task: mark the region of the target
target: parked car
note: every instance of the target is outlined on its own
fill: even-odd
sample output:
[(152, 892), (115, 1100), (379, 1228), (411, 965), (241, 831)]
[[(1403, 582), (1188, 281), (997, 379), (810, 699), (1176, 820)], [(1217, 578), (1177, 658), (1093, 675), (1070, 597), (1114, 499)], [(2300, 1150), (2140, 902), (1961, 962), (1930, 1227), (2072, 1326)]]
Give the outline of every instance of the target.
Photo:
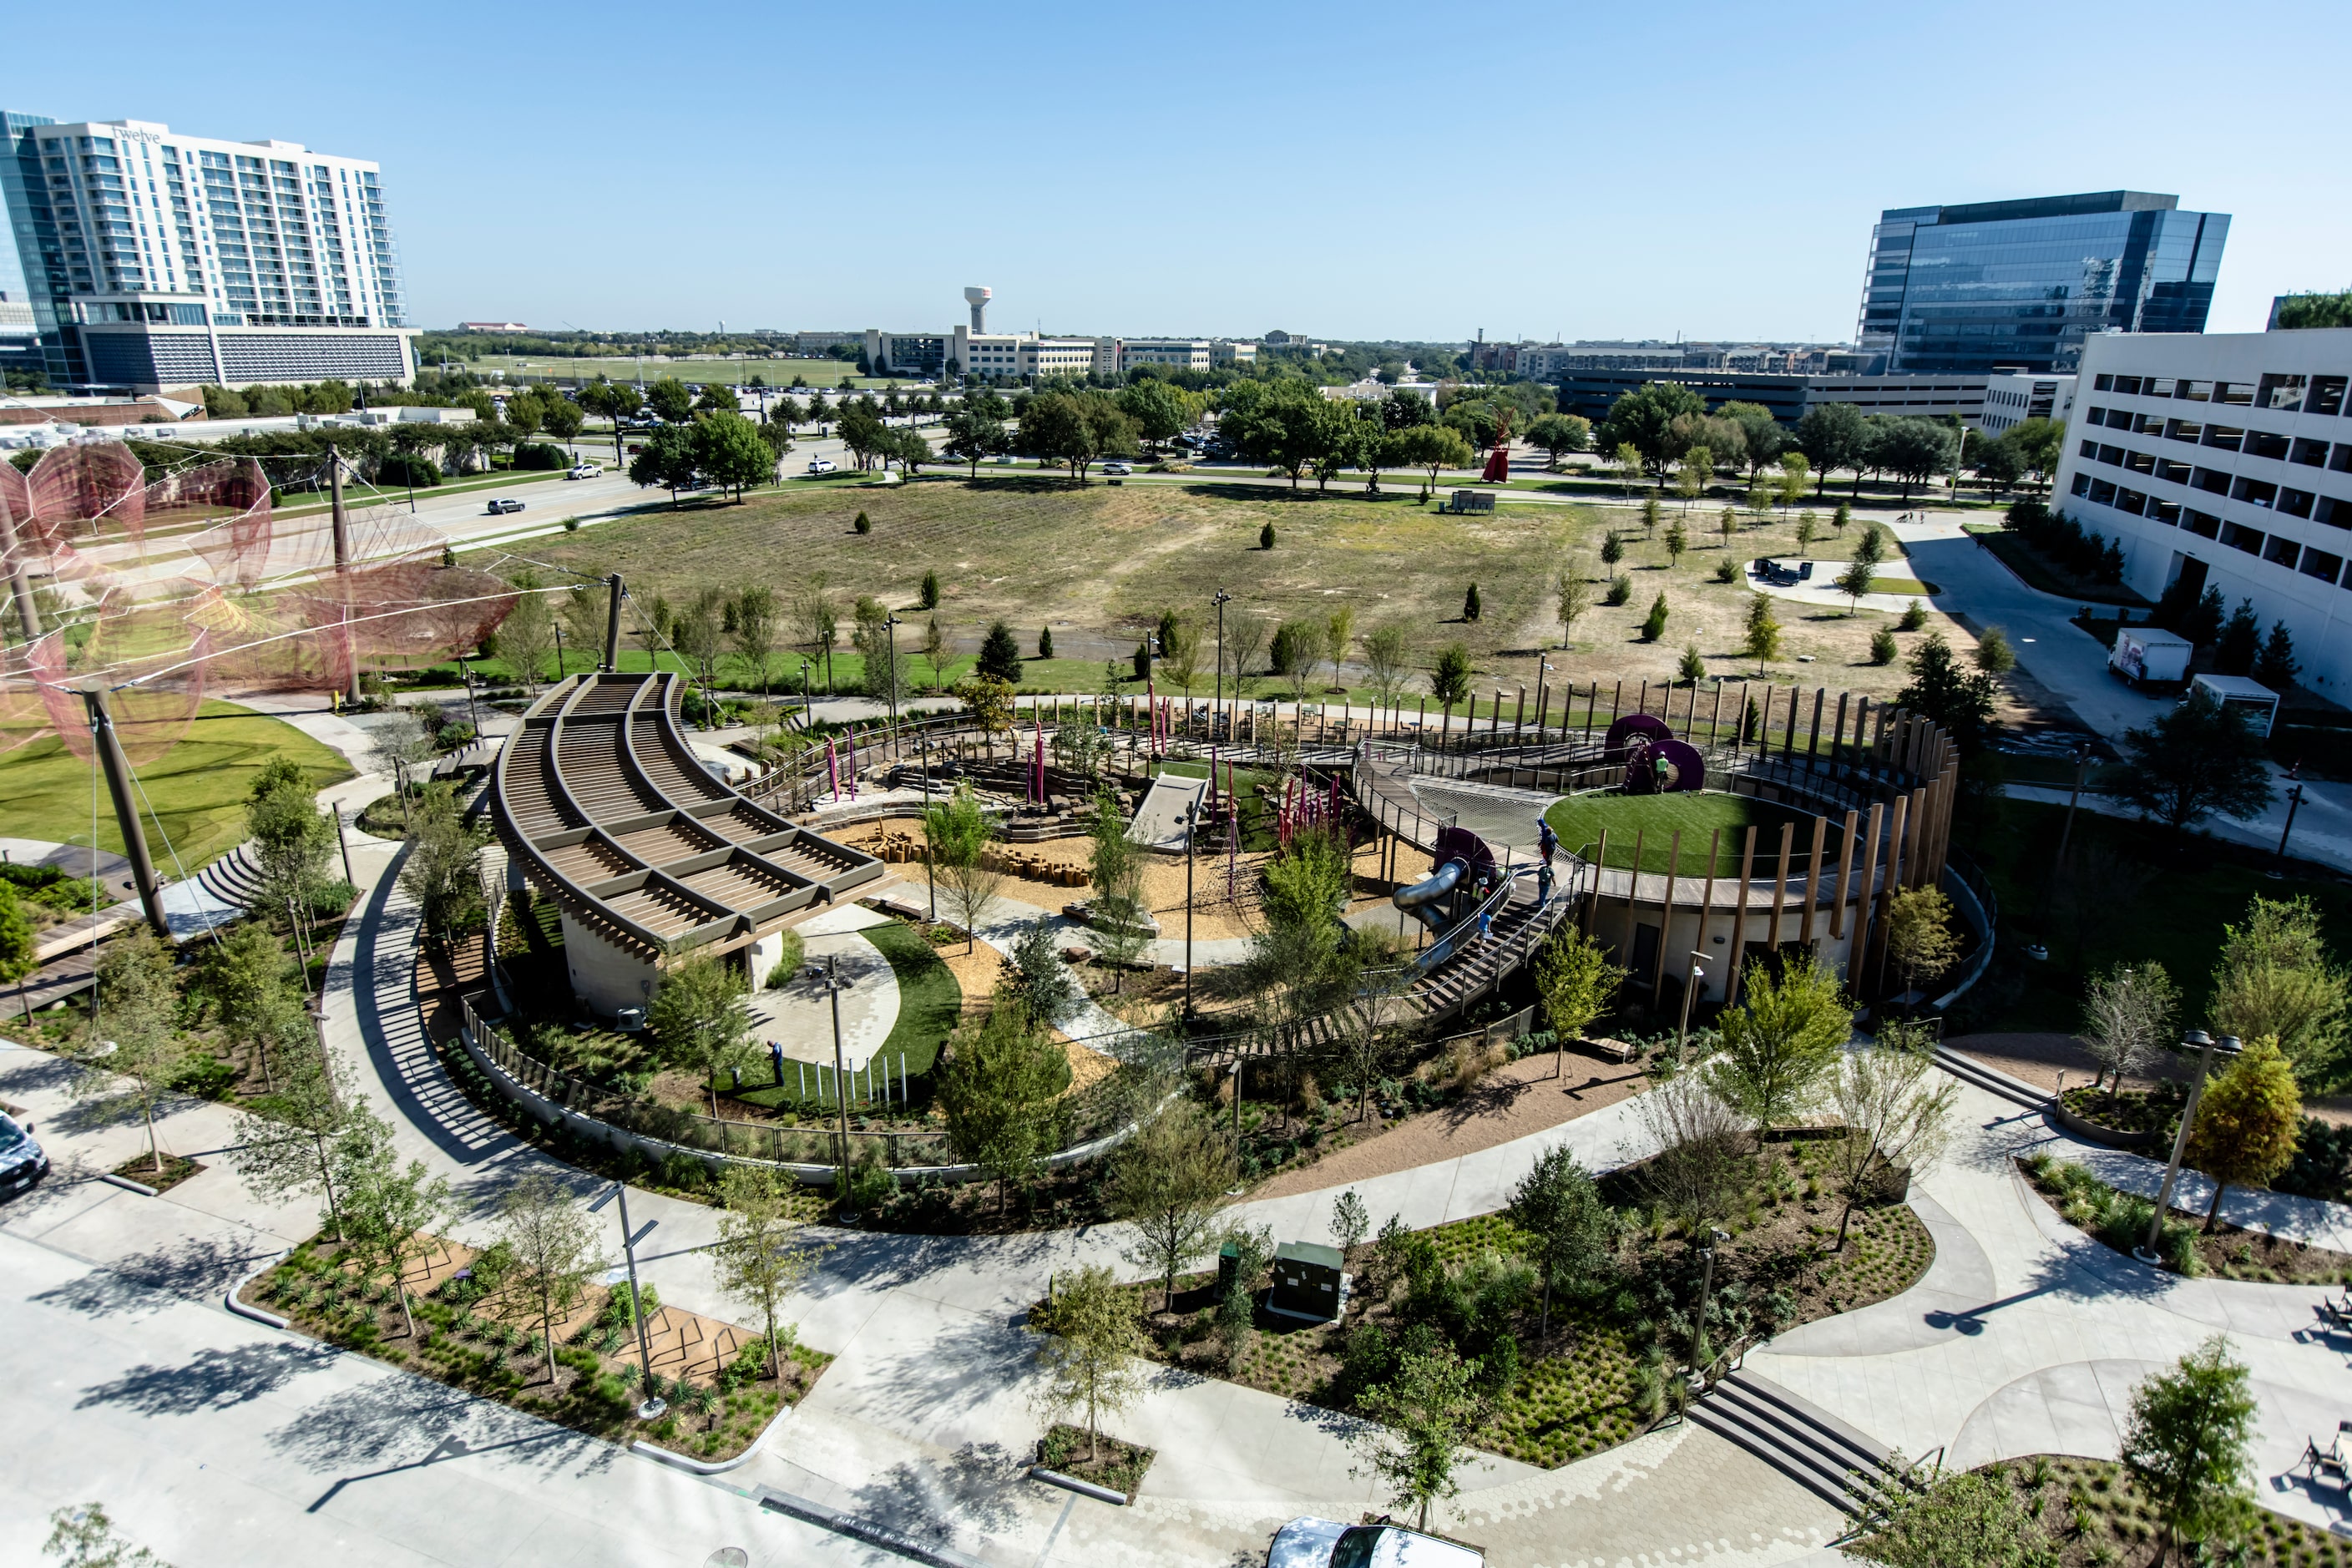
[(0, 1194), (10, 1195), (25, 1191), (47, 1174), (51, 1167), (44, 1150), (31, 1138), (31, 1123), (21, 1125), (4, 1113), (0, 1113)]
[(600, 477), (603, 471), (600, 466), (593, 463), (581, 463), (567, 470), (566, 477), (568, 480), (590, 479)]
[(807, 466), (807, 472), (812, 475), (829, 473), (836, 471), (837, 466), (833, 460), (823, 457), (811, 458)]
[(1106, 477), (1131, 475), (1134, 470), (1129, 463), (1118, 460), (1112, 460), (1104, 462), (1101, 471)]
[(487, 510), (489, 515), (503, 515), (521, 512), (525, 508), (525, 502), (509, 498), (494, 498), (488, 502)]
[(1306, 1515), (1290, 1521), (1274, 1537), (1267, 1558), (1267, 1568), (1482, 1568), (1483, 1555), (1474, 1550), (1391, 1523), (1349, 1525)]

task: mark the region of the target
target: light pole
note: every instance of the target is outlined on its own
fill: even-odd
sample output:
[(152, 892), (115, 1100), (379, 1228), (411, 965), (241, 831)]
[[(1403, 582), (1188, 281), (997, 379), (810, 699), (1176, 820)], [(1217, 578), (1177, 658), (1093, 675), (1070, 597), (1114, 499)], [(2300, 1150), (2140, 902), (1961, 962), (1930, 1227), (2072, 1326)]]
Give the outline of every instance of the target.
[(1201, 800), (1197, 797), (1189, 805), (1187, 812), (1186, 861), (1187, 882), (1184, 1016), (1189, 1019), (1193, 1014), (1192, 983), (1193, 957), (1194, 849)]
[(1690, 1012), (1695, 994), (1702, 987), (1706, 977), (1704, 962), (1707, 955), (1701, 952), (1694, 951), (1689, 954), (1692, 961), (1690, 979), (1684, 988), (1677, 1030), (1676, 1065), (1678, 1068), (1684, 1064)]
[(2286, 847), (2296, 812), (2303, 798), (2303, 793), (2299, 779), (2300, 763), (2289, 770), (2287, 776), (2291, 785), (2287, 795), (2288, 810), (2273, 866), (2266, 875), (2273, 879), (2283, 879)]
[[(1218, 710), (1222, 710), (1223, 637), (1223, 607), (1232, 598), (1231, 595), (1220, 586), (1211, 600), (1217, 613), (1217, 665), (1215, 674), (1215, 699)], [(1228, 737), (1230, 741), (1232, 731), (1229, 723)]]
[(2063, 867), (2080, 794), (2084, 784), (2088, 763), (2092, 753), (2091, 742), (2086, 738), (2078, 747), (2076, 755), (2077, 770), (2070, 794), (2067, 813), (2063, 825), (2060, 843), (2052, 865), (2042, 909), (2042, 924), (2046, 930), (2058, 879), (2063, 874)]
[(1712, 1275), (1717, 1248), (1731, 1238), (1727, 1233), (1718, 1228), (1711, 1228), (1711, 1245), (1702, 1251), (1704, 1265), (1702, 1285), (1697, 1313), (1694, 1322), (1690, 1381), (1695, 1385), (1701, 1381), (1703, 1375), (1698, 1358), (1706, 1341), (1705, 1319), (1711, 1294)]
[(2241, 1052), (2239, 1037), (2226, 1035), (2216, 1040), (2200, 1029), (2185, 1033), (2179, 1048), (2195, 1048), (2200, 1051), (2193, 1084), (2183, 1110), (2171, 1154), (2143, 1246), (2134, 1248), (2135, 1258), (2152, 1266), (2161, 1266), (2161, 1257), (2154, 1250), (2169, 1207), (2187, 1143), (2210, 1067), (2216, 1057), (2233, 1058)]
[(634, 1239), (628, 1217), (625, 1183), (615, 1182), (612, 1195), (617, 1196), (632, 1311), (640, 1350), (642, 1385), (646, 1395), (635, 1412), (641, 1422), (658, 1419), (667, 1408), (665, 1401), (659, 1397), (651, 1363), (646, 1323), (634, 1257)]
[(837, 975), (837, 955), (830, 955), (824, 969), (811, 963), (803, 973), (814, 992), (828, 996), (831, 1005), (840, 1144), (835, 1182), (837, 1217), (844, 1225), (854, 1225), (858, 1217), (851, 1203), (849, 1189), (849, 1135), (839, 997), (851, 984)]
[(469, 717), (472, 722), (477, 742), (484, 738), (478, 709), (475, 702), (474, 678), (461, 651), (456, 657), (460, 668), (461, 677), (467, 699)]
[(895, 613), (887, 616), (884, 624), (887, 634), (887, 656), (889, 659), (889, 677), (888, 694), (890, 721), (895, 731), (898, 716), (898, 673), (895, 650), (895, 629), (901, 622)]
[(1553, 668), (1549, 660), (1538, 655), (1538, 729), (1537, 746), (1545, 745), (1546, 676)]

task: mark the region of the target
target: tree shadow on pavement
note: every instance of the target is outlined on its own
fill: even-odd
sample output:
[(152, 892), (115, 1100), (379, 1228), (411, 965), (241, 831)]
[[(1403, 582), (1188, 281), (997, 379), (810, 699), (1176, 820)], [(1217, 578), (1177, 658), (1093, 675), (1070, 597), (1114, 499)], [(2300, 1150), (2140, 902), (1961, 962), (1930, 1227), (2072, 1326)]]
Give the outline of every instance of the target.
[(68, 1090), (79, 1070), (75, 1064), (62, 1057), (28, 1047), (18, 1051), (0, 1053), (0, 1063), (6, 1064), (0, 1071), (0, 1091), (15, 1095)]
[(115, 1404), (150, 1416), (190, 1415), (230, 1408), (274, 1393), (300, 1374), (332, 1363), (336, 1352), (325, 1347), (303, 1342), (254, 1342), (224, 1351), (206, 1347), (185, 1365), (170, 1367), (144, 1364), (133, 1367), (118, 1378), (86, 1389), (75, 1408)]
[(943, 1411), (970, 1411), (1024, 1379), (1034, 1359), (1035, 1342), (1026, 1333), (998, 1317), (971, 1316), (947, 1328), (917, 1349), (875, 1365), (868, 1376), (866, 1398), (871, 1407), (860, 1415), (868, 1421), (893, 1416), (919, 1430)]
[(1069, 1247), (1071, 1232), (1045, 1231), (991, 1236), (961, 1236), (856, 1231), (827, 1232), (835, 1247), (814, 1285), (822, 1294), (835, 1289), (890, 1290), (915, 1283), (949, 1268), (964, 1267), (982, 1274), (1010, 1273), (1052, 1268)]
[(153, 1311), (170, 1303), (162, 1297), (204, 1301), (218, 1297), (229, 1285), (280, 1248), (263, 1237), (183, 1237), (147, 1252), (131, 1254), (31, 1298), (35, 1301), (94, 1317)]
[(935, 1548), (951, 1542), (959, 1524), (967, 1524), (983, 1536), (1003, 1534), (1021, 1522), (1018, 1487), (1026, 1476), (1025, 1464), (998, 1443), (966, 1444), (941, 1465), (899, 1462), (854, 1492), (859, 1517)]

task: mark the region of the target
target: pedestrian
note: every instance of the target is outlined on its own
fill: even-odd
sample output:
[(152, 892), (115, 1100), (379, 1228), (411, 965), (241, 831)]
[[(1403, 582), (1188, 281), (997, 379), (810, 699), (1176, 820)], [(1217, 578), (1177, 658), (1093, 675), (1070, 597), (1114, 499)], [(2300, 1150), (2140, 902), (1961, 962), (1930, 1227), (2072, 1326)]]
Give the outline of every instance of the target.
[(1548, 819), (1538, 818), (1538, 846), (1547, 872), (1552, 864), (1559, 843), (1558, 836)]
[(1490, 941), (1491, 931), (1491, 909), (1482, 906), (1477, 916), (1477, 945), (1483, 948)]
[(1538, 868), (1538, 877), (1539, 898), (1539, 906), (1548, 906), (1551, 892), (1553, 879), (1553, 869), (1549, 855)]

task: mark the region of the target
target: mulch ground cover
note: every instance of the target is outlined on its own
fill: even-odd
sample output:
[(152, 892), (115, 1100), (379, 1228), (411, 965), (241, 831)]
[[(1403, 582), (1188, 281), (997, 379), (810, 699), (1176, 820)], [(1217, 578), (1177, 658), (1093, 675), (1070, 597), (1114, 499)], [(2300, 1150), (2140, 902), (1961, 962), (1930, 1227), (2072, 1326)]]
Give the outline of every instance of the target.
[(1036, 1463), (1045, 1468), (1122, 1493), (1132, 1502), (1139, 1482), (1156, 1457), (1156, 1450), (1101, 1434), (1097, 1444), (1083, 1428), (1066, 1423), (1055, 1423), (1041, 1440)]
[(163, 1168), (159, 1173), (152, 1155), (140, 1153), (114, 1168), (111, 1174), (142, 1184), (161, 1194), (205, 1169), (203, 1163), (166, 1152), (163, 1159)]
[[(2132, 1486), (2123, 1466), (2114, 1461), (2044, 1454), (1996, 1462), (1973, 1472), (2008, 1489), (2024, 1517), (2018, 1561), (2047, 1564), (2049, 1568), (2110, 1568), (2161, 1563), (2166, 1543), (2159, 1514)], [(2181, 1561), (2239, 1563), (2250, 1568), (2339, 1568), (2352, 1561), (2352, 1543), (2276, 1511), (2254, 1505), (2239, 1541), (2245, 1552), (2221, 1546), (2202, 1557), (2185, 1546)], [(1910, 1562), (1880, 1535), (1865, 1534), (1848, 1549), (1861, 1562)]]
[[(1649, 1222), (1630, 1229), (1612, 1279), (1582, 1297), (1556, 1296), (1547, 1336), (1532, 1299), (1513, 1311), (1516, 1370), (1491, 1400), (1475, 1446), (1521, 1461), (1552, 1468), (1633, 1439), (1667, 1414), (1688, 1348), (1687, 1322), (1674, 1314), (1696, 1309), (1700, 1262), (1685, 1238)], [(1717, 1253), (1711, 1318), (1716, 1344), (1725, 1347), (1892, 1297), (1916, 1283), (1933, 1261), (1934, 1241), (1918, 1217), (1900, 1202), (1856, 1209), (1843, 1252), (1832, 1254), (1841, 1204), (1822, 1193), (1818, 1139), (1773, 1142), (1749, 1199), (1723, 1226), (1733, 1237)], [(1369, 1326), (1402, 1342), (1412, 1331), (1410, 1293), (1402, 1279), (1382, 1279), (1378, 1244), (1365, 1244), (1349, 1256), (1356, 1284), (1340, 1321), (1319, 1325), (1267, 1313), (1261, 1287), (1252, 1323), (1239, 1346), (1229, 1345), (1215, 1322), (1216, 1275), (1184, 1275), (1167, 1307), (1158, 1280), (1132, 1284), (1154, 1360), (1328, 1409), (1353, 1411), (1359, 1384), (1349, 1367), (1351, 1341)], [(1497, 1214), (1422, 1231), (1446, 1271), (1485, 1270), (1522, 1254), (1527, 1239)], [(1642, 1183), (1638, 1166), (1603, 1180), (1603, 1198), (1629, 1210)]]
[(520, 1297), (481, 1283), (491, 1271), (482, 1255), (457, 1244), (441, 1243), (407, 1274), (414, 1336), (386, 1272), (373, 1270), (331, 1242), (313, 1239), (244, 1288), (241, 1299), (286, 1317), (305, 1333), (616, 1443), (642, 1439), (705, 1459), (729, 1458), (747, 1447), (779, 1411), (803, 1398), (834, 1358), (793, 1343), (782, 1348), (780, 1378), (771, 1374), (765, 1340), (734, 1333), (715, 1342), (709, 1330), (723, 1328), (647, 1300), (647, 1327), (669, 1339), (732, 1347), (732, 1355), (676, 1359), (660, 1389), (670, 1408), (652, 1422), (635, 1415), (643, 1388), (627, 1294), (593, 1286), (556, 1326), (552, 1369), (536, 1315)]

